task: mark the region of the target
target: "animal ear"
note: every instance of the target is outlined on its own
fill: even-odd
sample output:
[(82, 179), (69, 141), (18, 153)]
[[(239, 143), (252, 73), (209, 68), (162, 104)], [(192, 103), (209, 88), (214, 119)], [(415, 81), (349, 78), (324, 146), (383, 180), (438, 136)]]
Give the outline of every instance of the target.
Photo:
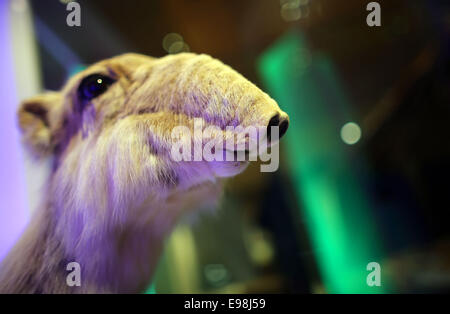
[(56, 126), (55, 115), (61, 105), (61, 95), (57, 92), (48, 92), (23, 101), (20, 105), (18, 112), (18, 122), (23, 135), (23, 141), (33, 154), (39, 157), (44, 157), (51, 153), (54, 147), (53, 135)]

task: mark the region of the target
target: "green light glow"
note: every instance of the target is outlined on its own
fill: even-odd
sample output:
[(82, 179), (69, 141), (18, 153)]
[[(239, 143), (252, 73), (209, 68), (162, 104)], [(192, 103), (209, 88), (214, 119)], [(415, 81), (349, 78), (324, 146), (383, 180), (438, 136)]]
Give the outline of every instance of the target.
[(156, 294), (156, 292), (155, 283), (153, 282), (146, 290), (144, 293), (145, 294)]
[(365, 268), (370, 261), (382, 264), (381, 244), (371, 215), (371, 208), (357, 174), (365, 168), (363, 160), (350, 159), (348, 152), (351, 148), (341, 140), (340, 130), (347, 121), (354, 121), (349, 104), (330, 61), (326, 56), (318, 54), (311, 55), (301, 34), (293, 32), (284, 36), (259, 59), (258, 67), (264, 83), (269, 92), (290, 116), (290, 129), (286, 136), (283, 147), (287, 157), (298, 200), (301, 201), (302, 214), (305, 221), (326, 290), (332, 293), (383, 293), (387, 291), (387, 284), (382, 276), (382, 287), (370, 287), (365, 283), (368, 272)]

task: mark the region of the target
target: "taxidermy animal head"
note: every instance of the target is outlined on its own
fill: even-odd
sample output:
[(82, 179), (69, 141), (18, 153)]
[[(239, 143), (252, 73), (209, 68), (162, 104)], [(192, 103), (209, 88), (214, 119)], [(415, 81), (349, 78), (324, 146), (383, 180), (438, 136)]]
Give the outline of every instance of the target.
[[(237, 175), (246, 169), (250, 156), (255, 152), (253, 143), (265, 143), (270, 146), (287, 131), (288, 117), (269, 96), (234, 70), (217, 60), (205, 55), (183, 53), (159, 58), (154, 58), (137, 54), (125, 54), (98, 62), (72, 77), (60, 91), (43, 93), (22, 103), (19, 110), (19, 124), (26, 145), (37, 158), (52, 158), (52, 169), (49, 176), (43, 201), (22, 238), (0, 268), (0, 291), (25, 292), (140, 292), (150, 280), (161, 250), (163, 240), (182, 214), (192, 213), (201, 208), (214, 206), (222, 193), (221, 178)], [(67, 274), (64, 262), (76, 262), (81, 265), (82, 286), (68, 287), (65, 278)], [(217, 158), (206, 158), (205, 147), (212, 156)], [(259, 132), (242, 132), (253, 127)], [(28, 266), (32, 259), (40, 265)], [(242, 152), (244, 159), (236, 158)]]

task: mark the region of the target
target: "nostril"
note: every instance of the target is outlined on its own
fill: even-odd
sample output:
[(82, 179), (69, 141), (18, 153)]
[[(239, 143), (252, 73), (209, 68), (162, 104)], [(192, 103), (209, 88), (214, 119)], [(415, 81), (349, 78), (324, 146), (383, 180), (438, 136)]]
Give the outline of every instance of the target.
[(277, 114), (270, 119), (267, 129), (267, 137), (270, 142), (272, 136), (271, 131), (272, 133), (272, 127), (278, 127), (279, 129), (278, 136), (279, 140), (286, 132), (289, 126), (289, 122), (287, 118), (282, 118), (280, 122), (280, 116), (281, 115)]
[(289, 126), (289, 121), (286, 119), (285, 119), (280, 123), (279, 130), (279, 136), (280, 140), (281, 138), (286, 132)]
[(271, 127), (278, 127), (280, 122), (279, 117), (280, 119), (280, 115), (278, 114), (277, 114), (271, 118), (267, 127), (267, 137), (270, 142), (271, 138)]

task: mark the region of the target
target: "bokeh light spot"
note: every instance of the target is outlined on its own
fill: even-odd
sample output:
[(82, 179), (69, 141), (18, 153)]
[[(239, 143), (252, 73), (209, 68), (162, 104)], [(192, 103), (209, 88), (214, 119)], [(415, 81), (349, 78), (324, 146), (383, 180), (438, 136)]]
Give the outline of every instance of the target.
[(357, 143), (360, 139), (362, 134), (361, 129), (358, 124), (357, 124), (353, 122), (348, 122), (342, 127), (341, 132), (341, 138), (343, 142), (349, 145), (352, 145)]
[(174, 33), (170, 33), (165, 36), (164, 36), (162, 44), (163, 47), (168, 53), (171, 46), (176, 43), (179, 42), (183, 43), (183, 38), (180, 34)]

